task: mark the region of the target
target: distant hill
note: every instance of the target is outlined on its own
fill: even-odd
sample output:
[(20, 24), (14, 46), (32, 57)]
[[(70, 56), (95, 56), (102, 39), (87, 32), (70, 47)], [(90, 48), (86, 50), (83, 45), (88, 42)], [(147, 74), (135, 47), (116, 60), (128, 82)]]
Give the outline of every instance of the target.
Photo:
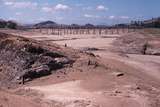
[(32, 25), (25, 26), (25, 28), (52, 28), (63, 27), (61, 28), (65, 27), (66, 29), (66, 27), (71, 28), (77, 28), (81, 27), (82, 28), (93, 28), (97, 26), (90, 24), (81, 25), (77, 24), (66, 25), (68, 24), (59, 24), (55, 22), (51, 21), (45, 21), (43, 22), (42, 22)]
[(53, 27), (57, 27), (59, 25), (55, 22), (51, 21), (46, 21), (38, 23), (32, 26), (35, 28), (46, 28)]
[(140, 21), (131, 21), (131, 23), (122, 23), (109, 26), (105, 25), (94, 25), (89, 23), (87, 24), (82, 25), (76, 24), (59, 24), (53, 21), (45, 21), (35, 24), (28, 24), (22, 25), (15, 23), (17, 22), (11, 21), (6, 21), (2, 19), (0, 19), (0, 28), (4, 28), (19, 29), (25, 29), (40, 28), (85, 28), (83, 29), (87, 28), (91, 28), (89, 29), (96, 28), (108, 28), (113, 27), (126, 28), (130, 27), (130, 28), (134, 27), (141, 28), (141, 27), (144, 28), (160, 28), (160, 17), (156, 18), (153, 18), (148, 20)]
[(89, 28), (94, 28), (95, 26), (95, 25), (88, 23), (89, 24), (85, 24), (84, 27)]

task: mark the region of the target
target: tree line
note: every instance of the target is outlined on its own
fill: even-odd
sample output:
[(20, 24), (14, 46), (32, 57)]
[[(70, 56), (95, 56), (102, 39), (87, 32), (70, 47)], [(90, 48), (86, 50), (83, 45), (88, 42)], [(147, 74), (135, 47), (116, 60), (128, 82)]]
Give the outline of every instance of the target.
[(0, 28), (4, 28), (17, 29), (18, 25), (16, 22), (12, 21), (8, 21), (0, 20)]
[(153, 18), (149, 20), (139, 21), (131, 21), (131, 23), (125, 24), (124, 23), (120, 24), (116, 24), (111, 26), (103, 25), (98, 25), (88, 24), (82, 25), (74, 24), (68, 25), (58, 24), (54, 22), (50, 21), (47, 21), (39, 23), (34, 25), (28, 26), (19, 26), (16, 22), (12, 21), (10, 21), (0, 20), (0, 28), (4, 28), (17, 29), (36, 29), (47, 28), (62, 29), (66, 28), (71, 29), (100, 29), (109, 28), (107, 29), (114, 28), (160, 28), (160, 17), (156, 18)]

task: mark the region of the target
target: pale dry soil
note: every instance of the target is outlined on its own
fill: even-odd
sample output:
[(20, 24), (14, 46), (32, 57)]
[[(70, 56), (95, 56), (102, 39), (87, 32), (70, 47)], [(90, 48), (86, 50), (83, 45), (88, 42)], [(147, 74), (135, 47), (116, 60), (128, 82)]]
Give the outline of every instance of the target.
[[(114, 97), (109, 94), (114, 94), (115, 90), (109, 91), (99, 90), (89, 91), (82, 87), (81, 84), (84, 84), (88, 82), (88, 80), (84, 80), (82, 81), (79, 80), (75, 81), (69, 81), (58, 84), (53, 84), (45, 86), (30, 87), (33, 89), (38, 90), (45, 94), (45, 99), (48, 99), (62, 102), (66, 103), (66, 106), (68, 104), (76, 107), (78, 105), (72, 105), (74, 103), (68, 103), (70, 102), (74, 102), (75, 100), (84, 101), (91, 101), (91, 105), (90, 102), (88, 105), (92, 107), (96, 106), (109, 107), (136, 107), (134, 106), (141, 107), (145, 107), (149, 106), (147, 97), (132, 91), (127, 92), (128, 90), (122, 88), (123, 87), (132, 87), (132, 85), (120, 86), (124, 92), (120, 93), (120, 95)], [(120, 36), (121, 35), (108, 35), (107, 34), (108, 38), (100, 38), (102, 37), (92, 38), (90, 37), (86, 38), (71, 40), (53, 41), (53, 42), (58, 44), (63, 45), (67, 44), (67, 46), (77, 49), (81, 49), (89, 47), (92, 48), (102, 49), (105, 51), (93, 51), (94, 54), (98, 55), (102, 58), (104, 63), (111, 59), (113, 59), (120, 62), (139, 70), (139, 71), (144, 73), (154, 78), (157, 82), (160, 81), (160, 57), (158, 56), (140, 55), (130, 54), (124, 55), (120, 55), (117, 53), (112, 53), (108, 51), (108, 48), (110, 48), (113, 42), (116, 38)], [(88, 86), (89, 86), (95, 82), (96, 83), (98, 81), (91, 81), (89, 80)], [(130, 98), (125, 97), (123, 96), (128, 96), (126, 95), (130, 96)], [(100, 78), (104, 78), (101, 76), (97, 77)], [(99, 86), (95, 85), (94, 88)]]
[[(43, 93), (44, 93), (44, 99), (53, 100), (59, 102), (63, 102), (66, 107), (112, 107), (110, 106), (115, 107), (147, 107), (147, 101), (148, 99), (144, 97), (139, 95), (135, 92), (135, 93), (130, 92), (126, 92), (122, 89), (124, 92), (121, 93), (121, 90), (119, 94), (115, 94), (115, 90), (106, 91), (98, 89), (95, 88), (94, 91), (92, 91), (88, 90), (82, 87), (84, 86), (80, 84), (85, 84), (86, 86), (86, 82), (90, 82), (91, 85), (93, 81), (80, 80), (74, 81), (73, 81), (65, 82), (57, 84), (48, 85), (44, 86), (40, 86), (30, 87), (32, 89), (37, 90)], [(85, 106), (80, 105), (82, 102), (84, 105)], [(95, 87), (99, 87), (98, 84), (97, 86), (93, 86)], [(125, 87), (129, 87), (131, 86), (127, 86)], [(129, 98), (127, 97), (128, 95), (129, 97)], [(87, 85), (89, 85), (88, 83)], [(77, 100), (77, 104), (76, 102)]]
[[(98, 37), (92, 36), (76, 36), (75, 40), (73, 35), (69, 37), (60, 37), (52, 35), (38, 35), (35, 34), (30, 37), (39, 40), (44, 40), (48, 41), (62, 45), (67, 44), (67, 46), (73, 48), (82, 50), (84, 48), (97, 48), (103, 50), (92, 51), (95, 55), (99, 56), (100, 59), (103, 64), (117, 69), (117, 71), (105, 71), (103, 68), (98, 71), (93, 72), (77, 73), (68, 73), (67, 78), (71, 78), (65, 81), (53, 82), (54, 81), (52, 77), (47, 77), (43, 78), (38, 81), (38, 80), (33, 81), (33, 83), (26, 85), (20, 89), (27, 90), (34, 90), (42, 94), (41, 100), (48, 101), (53, 101), (55, 104), (48, 106), (59, 107), (160, 107), (159, 102), (151, 101), (155, 98), (159, 98), (160, 94), (159, 90), (160, 88), (159, 84), (160, 80), (160, 56), (143, 55), (129, 54), (122, 54), (110, 52), (110, 48), (112, 47), (112, 44), (117, 37), (122, 35), (105, 35), (105, 38)], [(117, 73), (124, 73), (124, 76), (117, 77)], [(21, 36), (26, 36), (25, 34)], [(153, 82), (153, 86), (151, 85)]]

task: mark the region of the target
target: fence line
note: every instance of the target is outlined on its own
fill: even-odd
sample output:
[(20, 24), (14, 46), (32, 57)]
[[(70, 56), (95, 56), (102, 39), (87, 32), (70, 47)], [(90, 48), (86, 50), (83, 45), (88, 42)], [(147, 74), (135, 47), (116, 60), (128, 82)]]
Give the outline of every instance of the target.
[(96, 28), (97, 29), (92, 29), (78, 28), (80, 29), (74, 28), (43, 28), (39, 29), (29, 29), (33, 32), (37, 32), (45, 34), (60, 35), (86, 35), (84, 34), (89, 35), (103, 35), (114, 34), (118, 34), (127, 33), (134, 32), (138, 29), (131, 28), (127, 29), (128, 28), (106, 28), (102, 29)]

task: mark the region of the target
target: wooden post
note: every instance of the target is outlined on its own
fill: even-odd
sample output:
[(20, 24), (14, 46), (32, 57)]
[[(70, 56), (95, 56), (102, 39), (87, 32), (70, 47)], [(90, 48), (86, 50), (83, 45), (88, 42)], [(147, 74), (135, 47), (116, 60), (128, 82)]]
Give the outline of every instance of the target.
[(112, 27), (111, 29), (111, 34), (115, 33), (114, 32), (114, 29)]
[(102, 33), (101, 28), (98, 28), (99, 32), (99, 35), (103, 34)]
[(95, 27), (93, 30), (93, 33), (95, 36), (96, 32)]
[(108, 33), (108, 29), (106, 27), (105, 29), (105, 35), (109, 34)]

